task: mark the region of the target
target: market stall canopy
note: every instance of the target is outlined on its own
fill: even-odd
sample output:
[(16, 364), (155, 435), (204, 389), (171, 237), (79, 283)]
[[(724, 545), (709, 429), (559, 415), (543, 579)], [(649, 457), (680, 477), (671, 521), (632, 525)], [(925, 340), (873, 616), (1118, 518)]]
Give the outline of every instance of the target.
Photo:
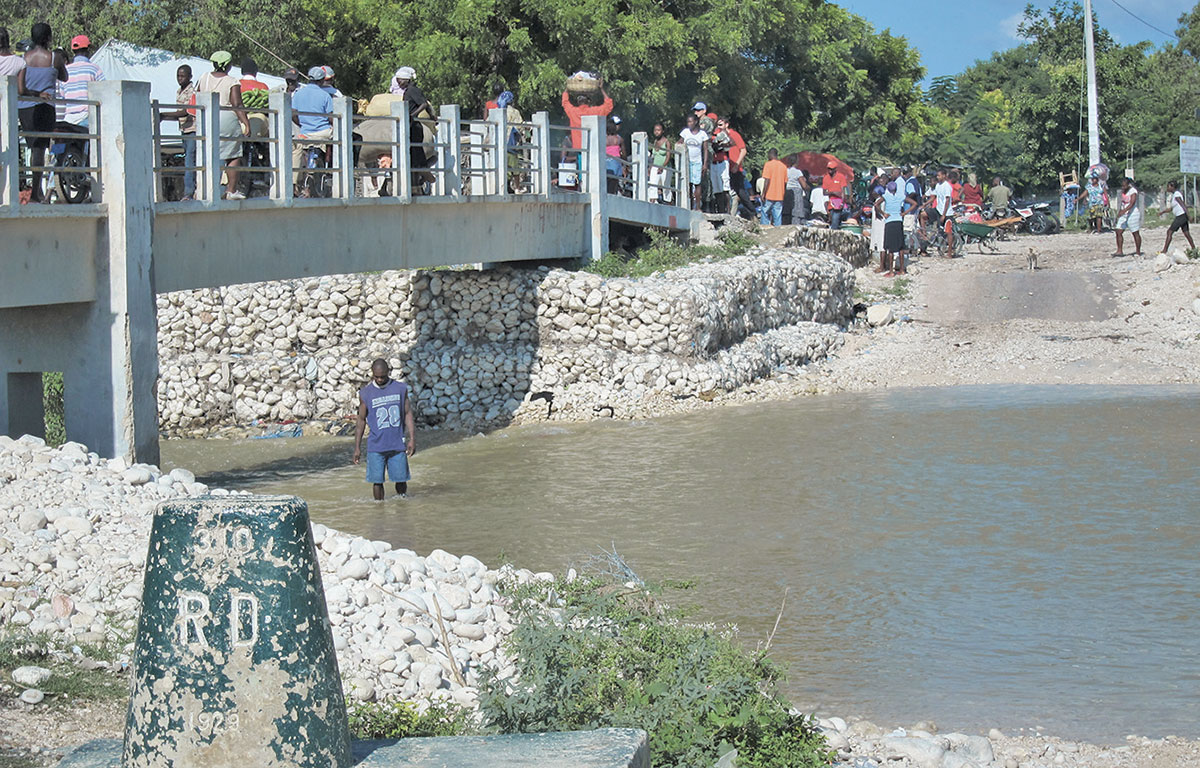
[[(160, 49), (142, 46), (115, 39), (108, 39), (90, 58), (103, 72), (106, 80), (128, 80), (149, 82), (151, 86), (151, 98), (165, 104), (174, 104), (178, 87), (176, 72), (179, 65), (188, 64), (192, 69), (194, 83), (203, 74), (212, 70), (212, 66), (207, 58), (183, 55)], [(284, 85), (283, 78), (260, 72), (256, 78), (271, 88)], [(164, 120), (161, 125), (163, 134), (174, 135), (178, 133), (177, 122)], [(231, 75), (239, 79), (242, 75), (239, 67), (233, 66), (230, 70)]]
[(829, 162), (834, 162), (837, 166), (837, 170), (848, 179), (854, 179), (854, 172), (853, 168), (832, 154), (809, 151), (804, 151), (785, 157), (784, 161), (790, 164), (793, 158), (799, 158), (799, 167), (813, 177), (826, 175)]

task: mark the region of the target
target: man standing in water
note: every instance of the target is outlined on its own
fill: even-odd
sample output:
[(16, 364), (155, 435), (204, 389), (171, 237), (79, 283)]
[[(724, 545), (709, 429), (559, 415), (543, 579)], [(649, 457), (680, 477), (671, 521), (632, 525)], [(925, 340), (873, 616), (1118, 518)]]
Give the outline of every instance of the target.
[(372, 380), (360, 390), (353, 463), (360, 464), (362, 440), (366, 426), (370, 422), (370, 432), (367, 443), (367, 481), (373, 483), (373, 498), (378, 501), (384, 500), (385, 473), (395, 484), (396, 493), (403, 497), (407, 495), (407, 483), (410, 478), (408, 459), (415, 453), (414, 422), (410, 399), (411, 392), (405, 383), (389, 379), (390, 367), (385, 359), (379, 358), (371, 363)]

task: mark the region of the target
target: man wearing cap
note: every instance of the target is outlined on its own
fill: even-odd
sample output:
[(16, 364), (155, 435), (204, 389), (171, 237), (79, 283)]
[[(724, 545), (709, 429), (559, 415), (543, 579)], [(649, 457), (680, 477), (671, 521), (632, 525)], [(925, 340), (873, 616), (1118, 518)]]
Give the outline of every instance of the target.
[(341, 97), (343, 94), (334, 84), (335, 74), (334, 69), (328, 65), (323, 65), (322, 69), (324, 73), (324, 80), (321, 87), (333, 98)]
[[(88, 96), (87, 83), (94, 81), (101, 81), (105, 79), (102, 70), (90, 60), (90, 39), (85, 35), (76, 35), (71, 42), (73, 57), (71, 63), (66, 66), (68, 79), (61, 87), (62, 97), (66, 99), (86, 100)], [(69, 124), (86, 127), (88, 123), (89, 106), (85, 104), (67, 104), (63, 119)]]
[(283, 74), (284, 84), (272, 88), (270, 92), (284, 92), (288, 94), (292, 94), (299, 88), (300, 72), (295, 68), (287, 68)]
[(693, 112), (696, 116), (699, 128), (710, 136), (715, 132), (717, 116), (713, 113), (709, 112), (705, 102), (699, 101), (693, 105)]
[(332, 98), (322, 87), (325, 75), (324, 68), (315, 65), (308, 72), (309, 83), (296, 90), (292, 97), (293, 121), (298, 127), (299, 131), (294, 138), (292, 153), (295, 185), (299, 196), (308, 196), (308, 190), (303, 189), (306, 150), (310, 147), (319, 145), (332, 139), (333, 135), (331, 118), (329, 116), (333, 109)]
[(426, 170), (416, 170), (431, 168), (431, 159), (419, 142), (431, 142), (435, 140), (431, 130), (427, 136), (425, 125), (418, 121), (422, 118), (435, 121), (436, 116), (429, 101), (420, 88), (414, 82), (416, 75), (415, 69), (410, 66), (402, 66), (394, 73), (391, 92), (398, 95), (408, 104), (410, 139), (411, 145), (409, 151), (414, 193), (420, 194), (423, 181), (432, 180), (430, 172)]

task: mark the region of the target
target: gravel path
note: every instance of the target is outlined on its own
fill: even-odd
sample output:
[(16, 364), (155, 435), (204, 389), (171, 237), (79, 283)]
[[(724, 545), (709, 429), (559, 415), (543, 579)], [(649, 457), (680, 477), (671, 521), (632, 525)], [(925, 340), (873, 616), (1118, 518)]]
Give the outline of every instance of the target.
[[(1200, 318), (1192, 308), (1199, 290), (1200, 261), (1156, 272), (1154, 257), (1111, 258), (1113, 242), (1106, 236), (1062, 234), (1042, 237), (1023, 237), (1002, 244), (1000, 253), (981, 255), (974, 249), (964, 259), (921, 259), (914, 264), (907, 283), (874, 274), (868, 267), (855, 273), (865, 303), (890, 303), (901, 322), (879, 328), (855, 327), (840, 350), (798, 380), (798, 391), (853, 391), (889, 387), (979, 384), (1060, 384), (1107, 385), (1194, 384), (1200, 382)], [(1026, 270), (1026, 254), (1031, 246), (1039, 252), (1037, 271)], [(1161, 243), (1165, 229), (1147, 232), (1147, 248)], [(888, 288), (903, 295), (889, 296)]]

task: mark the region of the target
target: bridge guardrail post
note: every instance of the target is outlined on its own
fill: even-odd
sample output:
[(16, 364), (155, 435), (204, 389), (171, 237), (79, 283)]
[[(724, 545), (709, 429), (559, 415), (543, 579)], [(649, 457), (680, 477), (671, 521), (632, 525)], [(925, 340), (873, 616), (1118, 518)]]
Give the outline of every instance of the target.
[(456, 104), (441, 105), (439, 116), (442, 128), (446, 132), (444, 136), (439, 136), (439, 143), (447, 146), (438, 148), (442, 172), (444, 194), (458, 198), (462, 193), (461, 162), (461, 107)]
[(274, 113), (273, 133), (276, 139), (272, 145), (272, 165), (278, 169), (277, 183), (272, 190), (272, 197), (287, 205), (291, 205), (294, 195), (292, 157), (293, 129), (290, 94), (283, 92), (272, 92), (269, 96), (269, 107)]
[(103, 103), (98, 128), (102, 177), (107, 208), (107, 259), (98, 267), (98, 300), (81, 332), (87, 337), (88, 359), (78, 361), (65, 374), (67, 391), (89, 392), (88, 402), (66, 405), (67, 438), (87, 444), (101, 454), (158, 464), (158, 406), (154, 388), (158, 377), (157, 310), (152, 265), (152, 245), (154, 190), (153, 122), (148, 118), (150, 83), (133, 81), (97, 81), (88, 83), (88, 98)]
[(333, 110), (338, 127), (337, 134), (338, 143), (336, 152), (338, 159), (337, 177), (339, 190), (338, 197), (349, 200), (355, 197), (355, 187), (353, 133), (353, 123), (354, 109), (352, 100), (343, 96), (333, 98)]
[(411, 127), (409, 117), (409, 107), (407, 102), (400, 100), (391, 102), (391, 114), (396, 119), (393, 152), (394, 184), (393, 194), (402, 203), (412, 202), (411, 141)]
[(507, 146), (509, 133), (506, 109), (497, 108), (489, 111), (488, 121), (493, 125), (493, 133), (495, 140), (493, 151), (494, 155), (495, 181), (495, 193), (502, 195), (508, 193), (508, 157)]
[(220, 111), (219, 94), (215, 92), (196, 94), (196, 103), (203, 106), (203, 119), (196, 122), (203, 124), (204, 144), (204, 153), (197, 152), (198, 161), (202, 157), (205, 203), (210, 206), (216, 205), (222, 196), (222, 161), (220, 157)]
[(690, 167), (686, 148), (677, 145), (675, 152), (675, 164), (676, 206), (690, 210), (691, 205), (690, 186)]
[(549, 197), (551, 190), (551, 134), (549, 112), (539, 111), (534, 114), (532, 120), (534, 126), (532, 143), (535, 145), (533, 150), (535, 186), (536, 193), (544, 197)]
[(648, 135), (643, 131), (632, 133), (631, 142), (632, 165), (631, 171), (634, 175), (634, 197), (640, 201), (649, 201), (649, 192)]
[(0, 204), (15, 209), (19, 204), (19, 183), (20, 179), (19, 156), (19, 123), (17, 105), (17, 78), (12, 76), (0, 77), (0, 88), (3, 92), (3, 97), (0, 101), (0, 163), (3, 175), (0, 179)]
[(471, 122), (467, 136), (470, 149), (467, 166), (468, 166), (471, 183), (471, 191), (472, 195), (490, 194), (490, 177), (485, 169), (489, 166), (489, 156), (486, 150), (489, 126), (481, 126), (476, 122)]
[(604, 143), (605, 139), (604, 124), (599, 116), (593, 115), (582, 116), (581, 125), (584, 129), (583, 156), (580, 162), (580, 168), (586, 168), (586, 188), (589, 196), (591, 212), (591, 238), (590, 257), (593, 261), (601, 259), (607, 251), (609, 239), (607, 209), (607, 182), (605, 165)]

